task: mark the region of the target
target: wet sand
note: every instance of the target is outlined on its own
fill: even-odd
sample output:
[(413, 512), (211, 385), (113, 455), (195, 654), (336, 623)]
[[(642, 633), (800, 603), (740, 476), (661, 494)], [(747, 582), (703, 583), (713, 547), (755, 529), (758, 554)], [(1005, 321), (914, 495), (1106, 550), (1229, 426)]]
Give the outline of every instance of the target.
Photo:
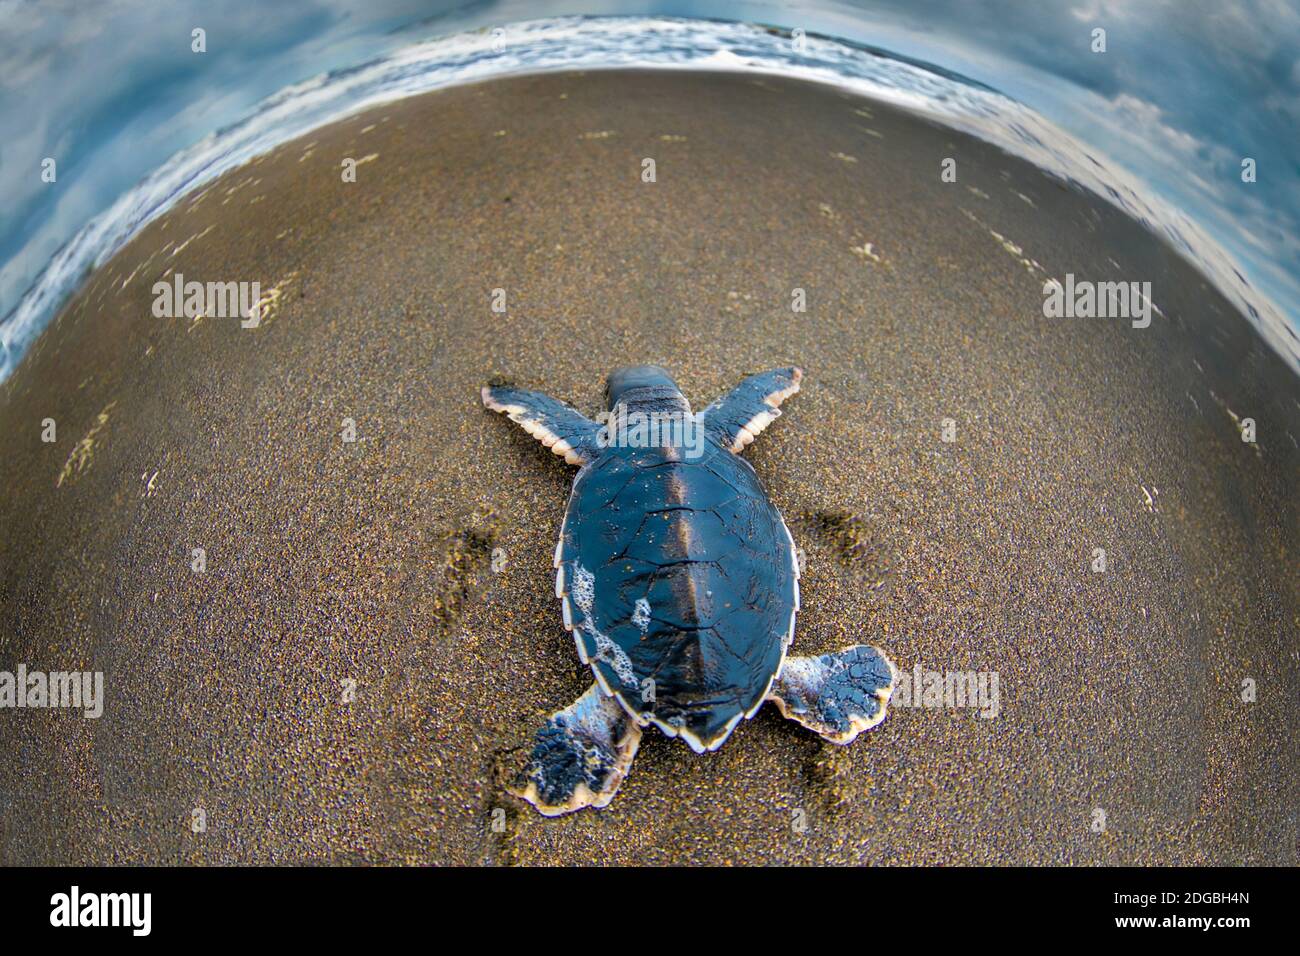
[[(103, 670), (107, 700), (100, 720), (50, 710), (0, 710), (0, 863), (1281, 863), (1297, 863), (1300, 388), (1239, 315), (1169, 251), (1110, 208), (995, 150), (891, 109), (818, 87), (753, 77), (607, 73), (521, 78), (440, 92), (380, 108), (285, 146), (177, 206), (92, 277), (1, 390), (0, 670)], [(605, 374), (621, 364), (665, 364), (698, 409), (749, 372), (796, 362), (806, 370), (803, 390), (747, 453), (807, 554), (796, 653), (876, 642), (904, 669), (998, 672), (1000, 710), (901, 708), (847, 749), (826, 744), (767, 706), (711, 756), (649, 731), (626, 783), (610, 808), (544, 820), (500, 786), (545, 714), (574, 700), (591, 682), (560, 622), (550, 565), (572, 471), (478, 401), (478, 386), (498, 374), (597, 412)], [(203, 281), (257, 281), (280, 296), (262, 326), (152, 317), (152, 283), (175, 272)], [(1044, 319), (1042, 283), (1065, 276), (1152, 281), (1162, 314), (1141, 330), (1120, 319)], [(1243, 443), (1235, 417), (1257, 421), (1258, 444)], [(362, 159), (355, 184), (340, 181), (342, 158)], [(941, 182), (941, 159), (958, 158), (958, 182)], [(492, 313), (492, 289), (506, 289), (508, 315)], [(791, 312), (792, 288), (807, 290), (807, 312)], [(195, 547), (207, 549), (207, 571), (190, 570)], [(643, 158), (655, 158), (657, 182), (641, 181)], [(57, 442), (40, 441), (45, 418), (57, 421)], [(343, 418), (355, 419), (358, 441), (342, 442)]]

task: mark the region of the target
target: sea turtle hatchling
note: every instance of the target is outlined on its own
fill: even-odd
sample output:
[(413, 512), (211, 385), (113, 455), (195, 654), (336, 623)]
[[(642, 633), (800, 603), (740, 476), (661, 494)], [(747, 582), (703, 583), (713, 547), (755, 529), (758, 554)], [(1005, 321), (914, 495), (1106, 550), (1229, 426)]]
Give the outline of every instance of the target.
[(779, 403), (799, 390), (802, 371), (794, 366), (754, 375), (697, 415), (664, 369), (642, 365), (616, 371), (606, 380), (607, 413), (604, 425), (543, 394), (508, 386), (485, 386), (481, 398), (487, 408), (507, 415), (567, 462), (578, 467), (554, 559), (564, 622), (596, 681), (574, 704), (551, 715), (536, 733), (527, 763), (510, 789), (548, 816), (609, 803), (627, 774), (646, 725), (652, 724), (701, 753), (721, 747), (738, 723), (771, 699), (783, 713), (837, 745), (882, 722), (898, 673), (880, 649), (862, 644), (815, 657), (787, 656), (799, 604), (799, 569), (791, 534), (741, 451), (780, 414)]

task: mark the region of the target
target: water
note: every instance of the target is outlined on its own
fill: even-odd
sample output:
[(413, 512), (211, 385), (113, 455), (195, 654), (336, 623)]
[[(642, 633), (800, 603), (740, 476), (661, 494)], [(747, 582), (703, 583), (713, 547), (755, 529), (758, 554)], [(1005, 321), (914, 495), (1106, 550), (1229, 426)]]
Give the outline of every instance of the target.
[[(378, 103), (445, 86), (523, 72), (629, 67), (747, 71), (815, 80), (900, 105), (987, 140), (1105, 198), (1167, 240), (1225, 294), (1293, 368), (1300, 371), (1300, 338), (1296, 332), (1296, 302), (1285, 287), (1257, 281), (1286, 265), (1287, 248), (1228, 241), (1219, 227), (1228, 207), (1209, 189), (1194, 203), (1170, 201), (1168, 183), (1153, 166), (1145, 177), (1109, 159), (1104, 147), (1131, 153), (1117, 137), (1094, 148), (1012, 97), (940, 66), (926, 65), (874, 48), (808, 34), (797, 41), (784, 31), (737, 23), (675, 19), (566, 17), (532, 21), (404, 45), (361, 65), (332, 70), (286, 87), (244, 111), (243, 119), (213, 131), (176, 153), (69, 236), (29, 286), (16, 282), (11, 267), (0, 290), (0, 308), (10, 306), (0, 328), (0, 380), (9, 372), (81, 280), (186, 193), (288, 139)], [(9, 225), (10, 264), (32, 260), (32, 247)], [(188, 118), (188, 129), (201, 127), (201, 118)], [(49, 241), (51, 228), (32, 226)]]

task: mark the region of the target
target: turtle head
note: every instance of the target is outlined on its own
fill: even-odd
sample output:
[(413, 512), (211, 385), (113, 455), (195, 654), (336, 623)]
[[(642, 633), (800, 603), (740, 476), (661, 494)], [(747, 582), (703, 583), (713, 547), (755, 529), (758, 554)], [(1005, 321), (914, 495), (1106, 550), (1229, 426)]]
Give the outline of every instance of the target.
[(607, 377), (605, 389), (608, 410), (612, 411), (621, 402), (638, 405), (646, 404), (669, 407), (683, 401), (680, 391), (668, 372), (661, 367), (650, 365), (623, 367)]

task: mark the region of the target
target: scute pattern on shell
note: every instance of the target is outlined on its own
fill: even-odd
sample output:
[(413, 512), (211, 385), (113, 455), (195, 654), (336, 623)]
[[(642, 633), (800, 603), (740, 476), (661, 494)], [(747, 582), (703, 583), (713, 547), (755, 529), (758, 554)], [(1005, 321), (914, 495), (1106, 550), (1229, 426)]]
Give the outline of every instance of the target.
[(565, 597), (579, 651), (602, 685), (642, 721), (683, 737), (697, 749), (717, 747), (739, 720), (762, 702), (785, 656), (797, 603), (797, 575), (789, 533), (749, 464), (716, 443), (708, 442), (701, 457), (687, 460), (678, 448), (610, 449), (578, 473), (557, 552), (560, 594)]

